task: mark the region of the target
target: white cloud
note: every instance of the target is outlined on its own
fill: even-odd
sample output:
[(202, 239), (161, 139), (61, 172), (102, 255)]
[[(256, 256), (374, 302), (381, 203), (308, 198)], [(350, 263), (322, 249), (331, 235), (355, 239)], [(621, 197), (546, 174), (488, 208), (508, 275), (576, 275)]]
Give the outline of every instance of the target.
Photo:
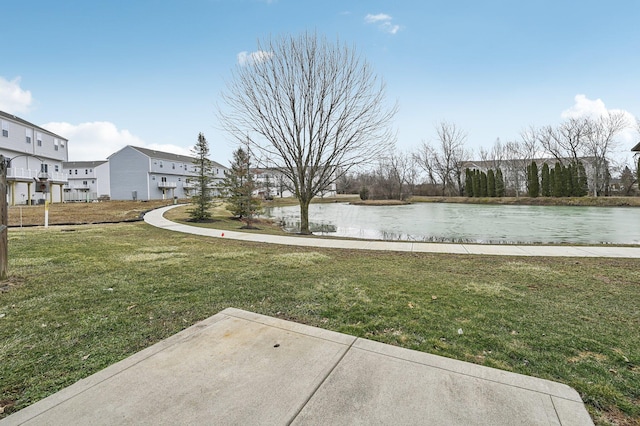
[(596, 118), (600, 117), (608, 113), (622, 113), (629, 127), (620, 132), (617, 139), (621, 144), (622, 153), (628, 151), (627, 147), (637, 144), (637, 133), (633, 126), (636, 121), (634, 115), (625, 110), (619, 109), (608, 109), (603, 101), (599, 98), (594, 100), (588, 99), (586, 95), (582, 94), (577, 94), (574, 99), (574, 105), (562, 112), (561, 117), (565, 119), (585, 117)]
[(365, 17), (365, 22), (370, 23), (387, 22), (392, 20), (392, 16), (382, 13), (374, 15), (372, 14), (367, 14)]
[(401, 27), (400, 25), (395, 24), (391, 23), (393, 18), (390, 15), (382, 13), (377, 14), (367, 14), (364, 19), (366, 23), (371, 24), (377, 24), (379, 30), (389, 33), (393, 35), (397, 34)]
[(12, 114), (28, 112), (31, 106), (32, 100), (31, 92), (27, 90), (23, 90), (20, 86), (20, 77), (17, 77), (10, 81), (0, 76), (0, 110)]
[(579, 94), (574, 97), (575, 104), (561, 113), (561, 117), (564, 119), (585, 117), (598, 117), (607, 113), (607, 110), (604, 103), (601, 99), (591, 100), (587, 98), (585, 94)]
[(243, 51), (237, 54), (238, 63), (242, 66), (255, 64), (256, 63), (260, 63), (269, 60), (273, 56), (273, 52), (259, 51), (252, 52), (250, 53), (246, 51)]
[(110, 155), (127, 145), (132, 145), (162, 151), (185, 155), (190, 155), (189, 149), (167, 144), (147, 144), (142, 140), (125, 129), (119, 130), (116, 125), (110, 122), (87, 122), (76, 125), (64, 122), (51, 122), (41, 126), (69, 140), (69, 161), (93, 161), (104, 160)]

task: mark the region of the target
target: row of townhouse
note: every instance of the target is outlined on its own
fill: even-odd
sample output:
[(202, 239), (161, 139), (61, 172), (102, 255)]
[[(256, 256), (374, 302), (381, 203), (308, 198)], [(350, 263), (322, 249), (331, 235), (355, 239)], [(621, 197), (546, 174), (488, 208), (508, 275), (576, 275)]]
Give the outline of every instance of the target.
[(11, 114), (0, 111), (0, 154), (8, 161), (7, 174), (7, 194), (8, 202), (12, 205), (19, 203), (25, 204), (44, 203), (45, 197), (44, 188), (49, 201), (58, 202), (63, 200), (67, 178), (63, 170), (63, 165), (68, 159), (68, 143), (67, 139)]
[[(7, 170), (7, 201), (10, 205), (23, 204), (40, 204), (45, 202), (90, 201), (102, 199), (125, 200), (144, 200), (186, 198), (194, 195), (197, 172), (192, 157), (138, 147), (127, 146), (108, 157), (106, 161), (68, 161), (69, 144), (67, 139), (13, 115), (0, 111), (0, 154), (9, 162)], [(227, 168), (213, 161), (214, 185), (224, 178)]]

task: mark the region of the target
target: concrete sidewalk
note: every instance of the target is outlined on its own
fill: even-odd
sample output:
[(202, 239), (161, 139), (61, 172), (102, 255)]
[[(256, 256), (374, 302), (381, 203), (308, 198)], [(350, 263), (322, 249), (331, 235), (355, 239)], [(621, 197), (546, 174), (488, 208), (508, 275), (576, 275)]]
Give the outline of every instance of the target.
[(308, 425), (347, 424), (508, 425), (593, 425), (578, 393), (566, 385), (400, 348), (299, 324), (229, 308), (0, 421), (0, 425), (67, 425), (158, 424), (275, 425), (300, 424)]
[(513, 245), (507, 244), (499, 245), (398, 242), (363, 240), (346, 240), (296, 236), (282, 236), (221, 230), (191, 226), (170, 221), (163, 217), (165, 212), (178, 206), (169, 206), (148, 212), (144, 217), (145, 223), (168, 230), (198, 235), (247, 241), (295, 246), (299, 246), (369, 250), (381, 250), (415, 252), (463, 254), (514, 256), (563, 257), (600, 257), (623, 258), (640, 258), (640, 247), (588, 246), (554, 246), (532, 245)]

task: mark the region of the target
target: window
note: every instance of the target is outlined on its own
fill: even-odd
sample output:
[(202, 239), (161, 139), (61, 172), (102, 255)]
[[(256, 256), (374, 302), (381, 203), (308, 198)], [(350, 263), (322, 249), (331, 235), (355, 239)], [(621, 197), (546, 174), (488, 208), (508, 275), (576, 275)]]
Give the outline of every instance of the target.
[(166, 177), (162, 177), (161, 180), (161, 182), (165, 183), (167, 182), (167, 178)]
[(161, 161), (159, 161), (159, 167), (162, 168), (163, 166), (163, 162)]
[(172, 163), (172, 169), (175, 169), (175, 163)]
[(42, 163), (41, 166), (41, 173), (48, 173), (48, 165), (44, 163)]
[(9, 133), (9, 131), (8, 122), (4, 121), (2, 121), (1, 124), (2, 132), (2, 136), (4, 137), (8, 137)]
[(88, 173), (88, 169), (85, 169), (85, 175), (89, 174)]
[(86, 186), (88, 185), (88, 181), (83, 181), (82, 184)]
[(37, 146), (42, 146), (42, 133), (38, 132), (36, 132)]
[(65, 147), (65, 142), (64, 140), (60, 140), (60, 147), (63, 148)]
[(26, 129), (26, 143), (30, 144), (32, 142), (33, 130), (31, 129)]
[(59, 142), (57, 138), (54, 138), (54, 150), (57, 151), (59, 150)]
[(71, 175), (72, 174), (72, 170), (69, 170), (69, 174)]
[(92, 184), (95, 184), (95, 180), (92, 180)]
[(76, 168), (74, 174), (77, 175), (78, 174), (78, 170)]
[(55, 172), (59, 172), (59, 165), (55, 165), (54, 168)]

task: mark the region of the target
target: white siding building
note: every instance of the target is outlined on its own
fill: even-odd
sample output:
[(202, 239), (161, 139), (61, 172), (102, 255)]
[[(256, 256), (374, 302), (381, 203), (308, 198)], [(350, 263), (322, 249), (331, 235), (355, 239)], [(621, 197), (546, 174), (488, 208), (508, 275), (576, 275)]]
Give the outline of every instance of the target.
[[(110, 184), (110, 198), (116, 200), (150, 200), (180, 198), (187, 198), (194, 194), (195, 187), (194, 180), (197, 174), (192, 157), (132, 146), (127, 146), (108, 157)], [(217, 162), (213, 162), (214, 184), (224, 178), (224, 171), (228, 169)]]
[(110, 199), (110, 174), (108, 161), (91, 161), (65, 162), (63, 165), (63, 170), (69, 182), (64, 187), (64, 201), (83, 201), (87, 202), (102, 199)]
[[(67, 177), (63, 171), (63, 164), (68, 158), (68, 140), (49, 131), (16, 116), (0, 111), (0, 154), (11, 161), (7, 170), (7, 180), (8, 184), (7, 201), (10, 205), (44, 203), (45, 199), (51, 202), (63, 202), (63, 188), (67, 182)], [(49, 192), (41, 192), (45, 187)], [(41, 184), (46, 181), (46, 185)]]

